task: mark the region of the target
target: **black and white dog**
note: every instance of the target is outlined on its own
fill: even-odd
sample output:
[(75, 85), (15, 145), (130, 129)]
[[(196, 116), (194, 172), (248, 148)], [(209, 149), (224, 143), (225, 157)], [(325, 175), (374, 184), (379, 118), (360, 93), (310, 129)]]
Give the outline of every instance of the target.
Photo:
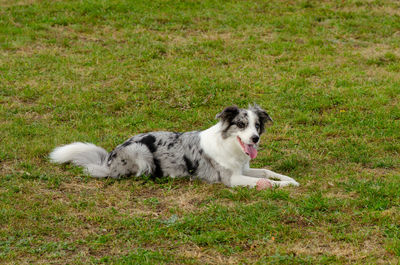
[(83, 166), (88, 173), (94, 177), (107, 177), (118, 178), (131, 175), (137, 176), (148, 174), (153, 178), (168, 176), (173, 177), (193, 176), (211, 183), (222, 183), (230, 187), (241, 186), (256, 187), (260, 189), (276, 186), (299, 185), (294, 179), (265, 169), (253, 169), (249, 167), (249, 161), (257, 156), (257, 148), (261, 135), (264, 131), (266, 121), (272, 121), (268, 114), (256, 104), (246, 109), (242, 109), (235, 106), (227, 107), (215, 117), (220, 120), (217, 124), (203, 131), (197, 131), (181, 133), (171, 132), (153, 132), (141, 134), (132, 137), (109, 153), (102, 148), (89, 143), (76, 142), (71, 144), (55, 148), (50, 155), (51, 161), (57, 163), (71, 162), (76, 165)]

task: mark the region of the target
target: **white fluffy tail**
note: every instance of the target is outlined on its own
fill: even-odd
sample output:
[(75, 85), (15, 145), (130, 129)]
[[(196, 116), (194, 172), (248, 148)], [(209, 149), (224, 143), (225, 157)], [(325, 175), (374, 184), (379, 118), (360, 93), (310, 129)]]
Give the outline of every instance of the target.
[(51, 162), (60, 164), (70, 162), (74, 164), (79, 166), (83, 166), (87, 172), (94, 177), (105, 177), (109, 176), (110, 171), (106, 165), (106, 161), (108, 154), (108, 152), (102, 148), (90, 143), (75, 142), (71, 144), (66, 145), (55, 148), (49, 155)]

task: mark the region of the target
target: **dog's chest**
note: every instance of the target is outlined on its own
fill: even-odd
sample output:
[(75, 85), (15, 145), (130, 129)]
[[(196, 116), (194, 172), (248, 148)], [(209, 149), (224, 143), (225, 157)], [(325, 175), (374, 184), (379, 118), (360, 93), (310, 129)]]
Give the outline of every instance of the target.
[(200, 135), (200, 146), (208, 156), (220, 165), (225, 168), (230, 170), (234, 173), (240, 173), (242, 170), (244, 165), (246, 165), (249, 161), (248, 156), (244, 155), (242, 151), (235, 146), (233, 142), (228, 140), (222, 141), (221, 140), (216, 133), (210, 130), (211, 131), (203, 131)]

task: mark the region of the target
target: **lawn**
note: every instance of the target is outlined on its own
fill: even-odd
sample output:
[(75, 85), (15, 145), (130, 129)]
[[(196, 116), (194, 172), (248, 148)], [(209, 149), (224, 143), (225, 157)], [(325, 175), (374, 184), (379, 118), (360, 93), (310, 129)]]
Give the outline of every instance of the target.
[[(62, 1), (40, 0), (0, 0), (0, 263), (6, 264), (48, 263), (65, 264), (382, 264), (399, 264), (400, 254), (400, 4), (397, 0), (255, 1), (180, 1), (78, 0)], [(234, 104), (244, 107), (253, 102), (263, 105), (275, 122), (261, 138), (260, 150), (253, 167), (264, 167), (295, 178), (302, 186), (261, 191), (245, 188), (230, 189), (220, 184), (209, 185), (196, 180), (167, 178), (154, 182), (146, 177), (117, 180), (89, 178), (80, 168), (69, 165), (60, 166), (49, 163), (48, 153), (56, 146), (76, 141), (91, 142), (110, 150), (136, 133), (160, 130), (183, 131), (206, 129), (216, 122), (215, 115), (226, 106)]]

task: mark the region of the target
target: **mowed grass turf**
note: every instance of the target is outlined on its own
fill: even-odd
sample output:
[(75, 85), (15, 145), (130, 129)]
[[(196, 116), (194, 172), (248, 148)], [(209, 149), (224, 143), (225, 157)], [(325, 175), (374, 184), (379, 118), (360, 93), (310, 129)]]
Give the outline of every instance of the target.
[[(394, 0), (372, 1), (131, 1), (104, 0), (78, 1), (0, 0), (0, 263), (122, 264), (399, 264), (400, 250), (400, 3)], [(116, 180), (91, 178), (75, 167), (54, 165), (48, 162), (48, 154), (54, 147), (76, 141), (91, 142), (110, 150), (136, 133), (160, 130), (185, 131), (206, 129), (215, 123), (214, 115), (232, 103), (244, 107), (253, 102), (263, 106), (275, 121), (262, 138), (258, 157), (253, 162), (253, 167), (264, 167), (294, 177), (302, 186), (262, 191), (245, 188), (230, 189), (220, 184), (211, 185), (190, 179), (172, 180), (167, 178), (154, 182), (145, 178)]]

